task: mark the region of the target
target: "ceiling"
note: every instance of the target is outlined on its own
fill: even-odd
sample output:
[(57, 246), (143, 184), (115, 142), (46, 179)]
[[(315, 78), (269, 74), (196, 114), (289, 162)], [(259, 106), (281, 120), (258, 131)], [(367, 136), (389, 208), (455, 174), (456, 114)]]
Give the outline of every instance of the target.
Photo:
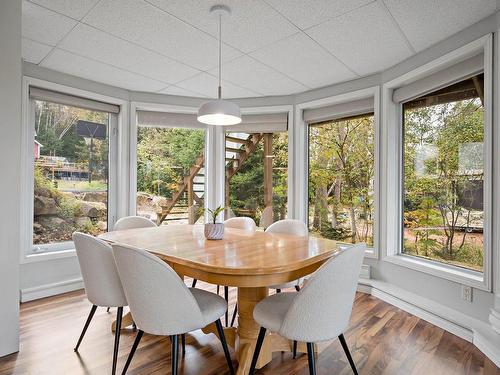
[(23, 0), (23, 60), (57, 71), (131, 90), (189, 96), (212, 97), (216, 95), (217, 79), (217, 20), (207, 13), (215, 3), (223, 3), (232, 7), (232, 15), (223, 21), (223, 96), (233, 98), (292, 94), (349, 80), (382, 71), (490, 15), (496, 11), (496, 0), (222, 0)]

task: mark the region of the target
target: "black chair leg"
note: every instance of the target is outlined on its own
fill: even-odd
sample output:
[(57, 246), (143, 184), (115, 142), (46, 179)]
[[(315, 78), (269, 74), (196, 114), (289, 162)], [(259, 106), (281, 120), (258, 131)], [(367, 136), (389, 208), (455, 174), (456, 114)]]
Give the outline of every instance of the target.
[(178, 365), (178, 335), (172, 335), (171, 338), (171, 359), (172, 367), (171, 371), (172, 375), (177, 375)]
[(140, 329), (137, 333), (137, 334), (130, 352), (125, 364), (124, 368), (122, 372), (122, 375), (125, 375), (128, 368), (134, 355), (137, 348), (139, 344), (144, 332), (141, 330)]
[(74, 349), (75, 352), (77, 352), (82, 340), (91, 321), (94, 315), (97, 308), (96, 304), (95, 306), (94, 304), (91, 309), (85, 324), (77, 343)]
[(215, 322), (217, 329), (223, 349), (225, 356), (230, 372), (231, 375), (235, 374), (233, 365), (228, 348), (223, 328), (220, 319), (219, 319)]
[(249, 375), (253, 375), (255, 371), (255, 369), (260, 352), (265, 336), (267, 330), (263, 327), (261, 327), (259, 333), (255, 348), (254, 354), (252, 360)]
[(221, 286), (217, 285), (217, 292), (218, 296), (220, 292), (220, 287)]
[(110, 311), (110, 307), (107, 307), (107, 313), (111, 312)]
[(197, 281), (197, 279), (193, 279), (192, 284), (192, 286), (190, 287), (195, 288)]
[(309, 367), (309, 371), (310, 375), (316, 375), (316, 369), (315, 360), (314, 347), (313, 343), (307, 343), (308, 361)]
[[(226, 301), (227, 302), (228, 302), (229, 296), (229, 291), (228, 286), (224, 286), (224, 297)], [(228, 309), (226, 309), (225, 316), (225, 326), (228, 327)]]
[(294, 340), (293, 345), (293, 359), (295, 359), (297, 355), (297, 343), (298, 345), (297, 341)]
[(276, 289), (276, 293), (281, 293), (281, 289)]
[(113, 354), (112, 371), (112, 375), (115, 375), (116, 371), (118, 352), (119, 346), (120, 334), (121, 328), (120, 330), (122, 320), (123, 312), (123, 307), (118, 307), (117, 312), (116, 326), (115, 333), (114, 350)]
[(230, 327), (233, 327), (235, 322), (235, 317), (236, 319), (238, 309), (238, 305), (236, 304), (234, 309), (231, 321)]
[(342, 334), (338, 336), (338, 337), (341, 344), (347, 357), (353, 372), (355, 375), (359, 375), (358, 374), (355, 364), (353, 360), (346, 342), (343, 334)]
[(184, 358), (186, 351), (186, 338), (185, 334), (183, 334), (181, 335), (182, 351), (182, 355)]
[(300, 286), (299, 285), (295, 285), (295, 288), (298, 293), (300, 290)]

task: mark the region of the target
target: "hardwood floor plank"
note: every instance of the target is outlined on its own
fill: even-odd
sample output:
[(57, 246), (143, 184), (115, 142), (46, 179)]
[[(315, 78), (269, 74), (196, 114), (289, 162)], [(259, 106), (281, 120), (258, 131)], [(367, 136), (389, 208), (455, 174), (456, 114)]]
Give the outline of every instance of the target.
[[(428, 375), (467, 374), (500, 375), (500, 370), (473, 345), (418, 318), (367, 294), (357, 293), (355, 300), (350, 327), (344, 335), (360, 374)], [(107, 313), (105, 308), (98, 309), (77, 354), (72, 351), (89, 310), (90, 306), (82, 290), (22, 304), (20, 322), (21, 352), (0, 359), (0, 375), (98, 375), (110, 373), (113, 344), (113, 336), (109, 327), (115, 318), (116, 308)], [(212, 375), (229, 374), (220, 343), (215, 336), (196, 331), (186, 336), (186, 356), (179, 361), (179, 373), (187, 375), (207, 374)], [(139, 346), (127, 374), (135, 375), (170, 374), (170, 340), (166, 338), (145, 334)], [(270, 375), (308, 375), (307, 356), (300, 353), (294, 361), (290, 352), (274, 353), (272, 362), (256, 373)], [(334, 340), (317, 358), (318, 374), (331, 374), (348, 375), (352, 372), (338, 340)], [(122, 331), (118, 361), (118, 372), (122, 369), (136, 334), (132, 329), (126, 329)], [(236, 301), (236, 288), (229, 288), (230, 315)], [(197, 286), (215, 293), (217, 287), (199, 281)], [(186, 284), (191, 286), (191, 280), (186, 278)], [(230, 350), (235, 365), (234, 350)]]

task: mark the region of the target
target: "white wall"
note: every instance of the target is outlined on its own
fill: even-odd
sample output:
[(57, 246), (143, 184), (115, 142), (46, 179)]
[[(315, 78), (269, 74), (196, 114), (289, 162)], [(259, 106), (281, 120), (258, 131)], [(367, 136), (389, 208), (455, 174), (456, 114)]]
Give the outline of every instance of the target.
[(0, 356), (18, 351), (19, 345), (19, 301), (19, 227), (20, 220), (19, 207), (21, 142), (21, 0), (0, 1), (0, 148), (0, 158), (2, 166), (2, 181), (0, 185), (0, 206), (3, 212), (0, 221)]

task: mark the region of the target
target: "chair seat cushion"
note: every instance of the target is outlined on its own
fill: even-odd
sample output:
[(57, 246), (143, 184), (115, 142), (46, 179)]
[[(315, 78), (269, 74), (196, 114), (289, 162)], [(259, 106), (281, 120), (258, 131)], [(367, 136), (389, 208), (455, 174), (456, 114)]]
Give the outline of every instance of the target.
[(291, 305), (294, 299), (299, 294), (292, 292), (288, 293), (280, 293), (272, 295), (263, 300), (256, 305), (253, 312), (253, 316), (256, 322), (261, 326), (273, 332), (278, 332), (280, 329), (285, 316)]
[(216, 294), (204, 290), (193, 288), (189, 288), (193, 296), (196, 300), (199, 306), (203, 316), (205, 325), (212, 323), (224, 315), (227, 309), (227, 303), (225, 299)]

